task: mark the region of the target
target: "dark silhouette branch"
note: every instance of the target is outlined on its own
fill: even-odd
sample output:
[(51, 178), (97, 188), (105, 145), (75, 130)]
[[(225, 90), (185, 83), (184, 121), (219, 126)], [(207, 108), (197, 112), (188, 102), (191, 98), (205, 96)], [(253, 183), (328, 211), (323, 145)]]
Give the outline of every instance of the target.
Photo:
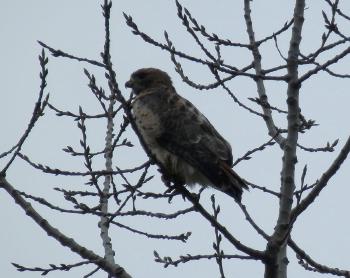
[(325, 171), (319, 180), (318, 180), (316, 184), (312, 189), (310, 193), (301, 201), (299, 205), (294, 208), (292, 212), (292, 219), (295, 219), (311, 205), (315, 200), (321, 192), (327, 185), (330, 179), (334, 176), (341, 166), (346, 159), (350, 151), (350, 138), (349, 136), (346, 142), (338, 155), (326, 172)]
[(342, 276), (346, 278), (350, 278), (350, 271), (346, 270), (342, 270), (338, 268), (332, 268), (325, 265), (323, 265), (317, 262), (313, 259), (302, 249), (291, 239), (289, 239), (288, 242), (289, 247), (295, 252), (297, 257), (299, 261), (299, 264), (307, 270), (321, 273), (325, 273), (332, 274), (336, 276)]
[(116, 264), (112, 264), (105, 259), (97, 255), (92, 251), (80, 245), (73, 239), (66, 236), (54, 227), (35, 210), (15, 189), (4, 177), (0, 177), (0, 187), (4, 189), (24, 211), (27, 215), (31, 218), (46, 232), (48, 236), (52, 237), (56, 240), (63, 246), (67, 247), (73, 252), (77, 254), (83, 258), (88, 260), (92, 262), (100, 267), (112, 276), (120, 278), (132, 278), (123, 268)]
[(5, 156), (11, 152), (14, 151), (11, 157), (5, 166), (0, 172), (0, 175), (5, 175), (6, 172), (20, 152), (22, 147), (39, 118), (43, 115), (44, 110), (47, 105), (49, 98), (48, 93), (44, 99), (44, 91), (47, 84), (46, 82), (46, 78), (48, 74), (48, 71), (46, 67), (48, 60), (43, 49), (40, 56), (39, 54), (39, 60), (41, 68), (40, 77), (41, 81), (39, 95), (33, 111), (32, 116), (27, 127), (27, 128), (18, 142), (10, 151), (3, 154), (0, 158)]

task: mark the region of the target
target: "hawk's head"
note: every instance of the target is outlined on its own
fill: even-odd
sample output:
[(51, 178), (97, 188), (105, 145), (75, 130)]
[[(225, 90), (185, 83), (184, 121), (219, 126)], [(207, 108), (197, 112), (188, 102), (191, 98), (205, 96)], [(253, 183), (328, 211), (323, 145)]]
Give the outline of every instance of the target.
[(153, 88), (157, 88), (162, 85), (168, 86), (172, 86), (172, 82), (171, 79), (167, 73), (159, 69), (153, 68), (143, 68), (136, 71), (131, 75), (130, 80), (125, 83), (125, 86), (133, 89), (133, 91), (136, 95), (138, 94), (143, 90)]

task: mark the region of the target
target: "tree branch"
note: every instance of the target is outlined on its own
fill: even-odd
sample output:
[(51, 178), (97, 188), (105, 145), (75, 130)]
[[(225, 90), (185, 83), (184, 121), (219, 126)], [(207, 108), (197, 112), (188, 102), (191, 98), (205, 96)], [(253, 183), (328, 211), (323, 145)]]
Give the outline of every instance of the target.
[(288, 132), (286, 141), (283, 150), (283, 165), (281, 173), (281, 191), (279, 214), (275, 230), (268, 243), (266, 251), (268, 255), (272, 258), (272, 262), (266, 265), (265, 272), (265, 278), (281, 277), (287, 277), (287, 272), (286, 249), (285, 242), (289, 235), (290, 229), (291, 212), (293, 200), (293, 195), (295, 188), (295, 165), (297, 161), (296, 153), (298, 138), (300, 113), (299, 102), (299, 94), (300, 84), (298, 81), (298, 66), (299, 48), (301, 40), (301, 35), (304, 19), (305, 0), (296, 0), (295, 5), (293, 18), (294, 22), (288, 54), (287, 64), (288, 74), (288, 81), (287, 97), (288, 113), (287, 117), (288, 123)]
[[(256, 41), (254, 31), (251, 17), (250, 0), (244, 0), (244, 16), (245, 20), (251, 48), (252, 53), (254, 61), (254, 66), (257, 77), (258, 76), (264, 76), (262, 69), (261, 59), (261, 55)], [(285, 138), (279, 133), (278, 129), (275, 124), (272, 116), (272, 112), (268, 105), (262, 107), (265, 122), (268, 129), (268, 133), (271, 137), (275, 137), (275, 141), (279, 144), (282, 149), (285, 142)], [(257, 90), (260, 100), (267, 104), (269, 104), (264, 83), (263, 78), (257, 78), (255, 80), (257, 86)]]
[[(114, 121), (113, 112), (116, 99), (112, 89), (108, 108), (107, 113), (107, 122), (105, 142), (105, 167), (106, 171), (111, 171), (113, 170), (112, 166), (113, 150), (112, 146), (113, 142)], [(105, 259), (109, 261), (110, 263), (115, 264), (114, 257), (115, 253), (113, 249), (111, 239), (109, 235), (109, 220), (106, 216), (102, 216), (99, 223), (100, 233), (104, 249), (105, 255)], [(110, 47), (110, 33), (109, 28), (110, 10), (112, 6), (112, 2), (105, 0), (102, 7), (103, 11), (103, 15), (105, 20), (105, 40), (104, 51), (102, 56), (105, 64), (108, 59), (109, 59), (110, 55), (109, 51)], [(108, 195), (111, 187), (112, 177), (111, 175), (105, 175), (104, 178), (102, 194), (100, 196), (100, 205), (102, 213), (108, 213), (108, 202), (109, 198)]]
[(132, 278), (121, 266), (111, 263), (105, 259), (97, 255), (92, 251), (80, 245), (73, 239), (66, 236), (62, 233), (56, 228), (50, 225), (48, 221), (41, 216), (31, 205), (30, 203), (24, 200), (24, 199), (10, 183), (2, 176), (0, 176), (0, 187), (4, 189), (14, 200), (23, 210), (27, 215), (31, 218), (51, 237), (55, 239), (63, 246), (68, 247), (71, 251), (92, 262), (108, 273), (113, 277), (122, 278)]
[[(299, 264), (301, 264), (305, 269), (322, 273), (326, 273), (331, 274), (338, 276), (342, 276), (348, 278), (350, 278), (350, 271), (346, 270), (342, 270), (337, 268), (332, 268), (322, 264), (318, 263), (314, 260), (303, 250), (290, 238), (288, 242), (289, 247), (296, 253), (297, 257), (299, 260)], [(312, 268), (309, 267), (311, 266)]]
[(300, 204), (293, 209), (291, 215), (293, 221), (312, 204), (323, 189), (325, 188), (329, 181), (335, 174), (339, 169), (342, 164), (346, 159), (350, 151), (350, 135), (346, 142), (341, 150), (339, 154), (330, 166), (327, 171), (323, 174), (319, 180), (310, 192), (300, 203)]

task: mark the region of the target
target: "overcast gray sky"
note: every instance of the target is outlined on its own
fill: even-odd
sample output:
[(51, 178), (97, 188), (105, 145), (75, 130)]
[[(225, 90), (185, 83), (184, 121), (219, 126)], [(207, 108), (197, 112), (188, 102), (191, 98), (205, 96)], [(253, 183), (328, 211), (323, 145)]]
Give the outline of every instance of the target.
[[(0, 62), (1, 97), (0, 119), (1, 133), (0, 152), (7, 150), (18, 140), (28, 123), (40, 86), (38, 56), (41, 50), (37, 40), (75, 55), (99, 60), (104, 41), (104, 28), (100, 5), (102, 1), (74, 0), (49, 1), (41, 0), (11, 1), (2, 0), (0, 12)], [(268, 140), (267, 130), (263, 121), (239, 107), (219, 88), (213, 91), (197, 91), (183, 83), (176, 73), (167, 53), (147, 44), (131, 33), (124, 20), (122, 12), (132, 15), (139, 27), (154, 38), (164, 41), (163, 32), (167, 30), (176, 47), (188, 53), (202, 57), (201, 53), (176, 16), (175, 1), (150, 0), (144, 1), (113, 1), (111, 21), (112, 58), (123, 93), (128, 94), (123, 85), (133, 71), (141, 67), (159, 67), (170, 74), (179, 93), (190, 100), (200, 109), (231, 144), (236, 158)], [(172, 221), (163, 222), (142, 218), (131, 218), (123, 222), (150, 232), (168, 232), (172, 234), (194, 231), (188, 244), (174, 242), (149, 240), (115, 228), (110, 229), (116, 255), (116, 261), (135, 277), (219, 277), (214, 261), (195, 262), (166, 269), (154, 262), (153, 250), (157, 250), (161, 256), (177, 256), (186, 254), (214, 253), (211, 249), (214, 235), (210, 226), (195, 213)], [(300, 143), (309, 147), (320, 147), (339, 138), (340, 142), (334, 153), (308, 153), (298, 150), (297, 177), (300, 177), (304, 164), (308, 165), (307, 183), (311, 184), (324, 172), (338, 153), (350, 132), (348, 123), (350, 96), (348, 80), (334, 79), (323, 73), (304, 83), (300, 98), (303, 116), (316, 120), (319, 126), (300, 136)], [(350, 269), (348, 250), (350, 246), (349, 201), (350, 162), (346, 161), (316, 202), (296, 223), (292, 236), (314, 259), (329, 266)], [(0, 273), (2, 277), (39, 277), (40, 273), (18, 273), (9, 262), (15, 262), (29, 267), (78, 262), (79, 258), (50, 238), (28, 218), (5, 192), (0, 191), (0, 257)], [(74, 121), (56, 117), (48, 110), (46, 117), (40, 120), (22, 150), (36, 162), (68, 170), (82, 169), (82, 162), (67, 155), (60, 150), (68, 145), (78, 146), (80, 138)], [(82, 68), (87, 68), (98, 77), (99, 84), (106, 85), (102, 71), (87, 64), (50, 56), (48, 86), (52, 103), (63, 110), (78, 111), (79, 105), (92, 114), (99, 112), (98, 104), (89, 92)], [(248, 42), (243, 16), (242, 1), (188, 1), (181, 1), (208, 30), (236, 42)], [(54, 203), (69, 208), (60, 194), (51, 189), (56, 186), (78, 189), (84, 189), (82, 180), (44, 175), (18, 160), (8, 172), (7, 178), (16, 188), (34, 195), (43, 196)], [(35, 204), (42, 214), (63, 232), (97, 253), (102, 254), (97, 218), (53, 213)], [(274, 190), (279, 190), (282, 151), (275, 146), (265, 152), (257, 154), (253, 159), (240, 163), (236, 168), (240, 175), (251, 181)], [(257, 39), (273, 33), (292, 17), (293, 1), (281, 0), (268, 1), (254, 0), (252, 4), (253, 16)], [(227, 197), (212, 190), (206, 190), (203, 202), (210, 208), (210, 195), (215, 193), (223, 212), (220, 220), (243, 242), (259, 249), (265, 249), (265, 242), (249, 227), (237, 206)], [(324, 30), (321, 11), (330, 12), (323, 0), (307, 1), (301, 49), (305, 53), (317, 48)], [(271, 234), (276, 220), (278, 201), (255, 190), (251, 190), (243, 195), (244, 202), (258, 224)], [(263, 266), (254, 262), (231, 261), (224, 264), (229, 277), (262, 277)], [(258, 109), (247, 97), (257, 97), (255, 82), (246, 78), (237, 78), (227, 84), (243, 102)], [(266, 82), (267, 91), (273, 105), (285, 109), (286, 85), (278, 82)], [(139, 148), (117, 152), (116, 159), (124, 169), (145, 160), (145, 156)], [(224, 49), (223, 54), (226, 62), (239, 67), (251, 63), (251, 55), (247, 51)], [(195, 81), (207, 84), (214, 81), (206, 69), (184, 61), (184, 71)], [(105, 134), (103, 122), (93, 122), (88, 128), (90, 144), (98, 150), (102, 148)], [(271, 42), (262, 47), (263, 64), (266, 68), (283, 63)], [(316, 277), (321, 275), (304, 271), (296, 262), (294, 254), (290, 252), (290, 277)], [(49, 277), (81, 277), (94, 268), (90, 267), (65, 273), (51, 273)], [(173, 211), (184, 204), (165, 204), (149, 206), (156, 211)], [(350, 57), (332, 68), (341, 73), (349, 73)], [(286, 57), (290, 32), (280, 37), (279, 45), (282, 52)], [(158, 177), (149, 186), (161, 192), (164, 188)], [(350, 15), (350, 1), (340, 1), (344, 12)], [(284, 128), (286, 121), (284, 115), (276, 115), (276, 123)], [(226, 254), (236, 253), (227, 243)], [(348, 33), (349, 23), (338, 26)], [(137, 145), (137, 138), (129, 131), (130, 139)], [(94, 277), (106, 277), (100, 273)], [(326, 55), (320, 61), (328, 60)]]

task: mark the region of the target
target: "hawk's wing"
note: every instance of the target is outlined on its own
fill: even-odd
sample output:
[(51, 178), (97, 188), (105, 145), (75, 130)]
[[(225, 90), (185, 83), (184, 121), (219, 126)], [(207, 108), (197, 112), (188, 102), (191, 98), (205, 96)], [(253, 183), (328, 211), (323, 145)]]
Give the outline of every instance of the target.
[(171, 148), (171, 144), (185, 151), (190, 151), (190, 153), (194, 153), (194, 158), (205, 158), (205, 156), (226, 162), (230, 167), (232, 164), (232, 151), (229, 144), (215, 129), (204, 115), (200, 113), (198, 109), (191, 103), (177, 94), (173, 94), (170, 98), (172, 98), (174, 105), (167, 106), (167, 110), (163, 112), (162, 119), (162, 125), (163, 133), (159, 140), (166, 149)]
[(162, 117), (162, 121), (163, 133), (157, 138), (158, 144), (173, 154), (178, 156), (188, 163), (193, 167), (198, 170), (205, 176), (215, 185), (225, 191), (223, 187), (229, 187), (228, 191), (234, 192), (232, 194), (236, 196), (241, 194), (242, 188), (247, 186), (231, 168), (232, 162), (232, 151), (228, 142), (221, 136), (204, 116), (188, 101), (175, 93), (172, 98), (176, 97), (177, 99), (173, 101), (174, 105), (168, 106)]

